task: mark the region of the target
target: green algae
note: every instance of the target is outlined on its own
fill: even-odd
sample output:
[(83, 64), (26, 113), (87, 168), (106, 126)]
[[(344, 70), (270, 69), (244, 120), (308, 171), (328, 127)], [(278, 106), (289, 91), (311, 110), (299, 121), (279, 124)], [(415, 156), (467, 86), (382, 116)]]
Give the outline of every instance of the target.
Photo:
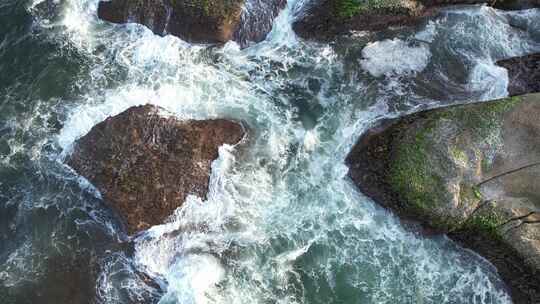
[(468, 231), (477, 232), (490, 237), (494, 239), (500, 239), (501, 237), (499, 232), (499, 228), (505, 221), (503, 217), (495, 212), (494, 209), (490, 209), (481, 213), (472, 215), (463, 225), (462, 230)]
[[(392, 159), (389, 168), (389, 182), (393, 190), (401, 196), (407, 203), (412, 212), (423, 215), (431, 215), (436, 207), (449, 200), (452, 195), (448, 189), (445, 180), (445, 176), (457, 168), (458, 164), (469, 165), (467, 150), (472, 149), (476, 154), (477, 147), (493, 147), (493, 138), (500, 137), (500, 129), (502, 125), (503, 115), (512, 109), (521, 100), (518, 96), (496, 101), (448, 108), (429, 112), (418, 124), (398, 126), (398, 142), (394, 146)], [(477, 204), (482, 198), (481, 192), (472, 185), (461, 183), (459, 196), (461, 202), (467, 204)], [(457, 220), (445, 219), (435, 216), (429, 220), (436, 227), (446, 229), (456, 229)], [(492, 229), (496, 222), (492, 217), (476, 219), (475, 226), (485, 229)], [(468, 137), (469, 141), (450, 140), (442, 135), (449, 126), (456, 129), (455, 138)], [(436, 148), (448, 143), (448, 156)], [(486, 166), (486, 156), (482, 155), (482, 166)], [(472, 145), (465, 144), (472, 141)]]
[(432, 172), (429, 160), (430, 147), (432, 143), (430, 135), (433, 129), (429, 127), (421, 130), (416, 134), (411, 142), (399, 146), (396, 152), (396, 157), (392, 162), (390, 170), (390, 182), (396, 192), (403, 194), (405, 199), (412, 204), (416, 211), (424, 211), (434, 204), (432, 202), (443, 199), (439, 194), (443, 192), (442, 190), (444, 186), (442, 178)]
[(392, 9), (400, 7), (400, 2), (396, 0), (339, 0), (335, 2), (334, 9), (335, 12), (334, 15), (341, 19), (349, 19), (359, 14), (363, 13), (367, 13), (383, 9)]
[(196, 15), (195, 13), (199, 13), (206, 17), (223, 18), (228, 18), (237, 11), (238, 7), (244, 3), (244, 0), (223, 0), (219, 1), (207, 0), (170, 0), (172, 6), (179, 7), (186, 11), (190, 11)]

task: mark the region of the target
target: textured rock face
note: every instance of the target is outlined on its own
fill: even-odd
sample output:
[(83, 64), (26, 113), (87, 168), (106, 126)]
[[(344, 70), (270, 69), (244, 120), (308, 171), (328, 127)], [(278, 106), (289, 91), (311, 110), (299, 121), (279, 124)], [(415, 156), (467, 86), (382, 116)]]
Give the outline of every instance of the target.
[(419, 17), (423, 12), (417, 2), (406, 0), (402, 2), (398, 0), (366, 1), (362, 6), (356, 4), (355, 0), (317, 0), (312, 2), (297, 20), (293, 23), (293, 28), (298, 35), (307, 39), (330, 40), (337, 35), (344, 34), (352, 30), (381, 30), (391, 25), (406, 24), (410, 23), (414, 19)]
[(218, 148), (224, 144), (236, 144), (244, 137), (244, 130), (240, 124), (226, 120), (180, 121), (173, 117), (166, 117), (159, 115), (163, 110), (154, 106), (147, 105), (132, 108), (114, 117), (109, 118), (95, 126), (88, 134), (77, 141), (73, 152), (67, 163), (80, 174), (85, 177), (102, 193), (103, 197), (120, 215), (124, 219), (129, 235), (161, 223), (177, 208), (181, 205), (189, 194), (205, 197), (208, 190), (211, 162), (218, 157)]
[(333, 39), (336, 35), (345, 34), (351, 31), (381, 30), (391, 26), (414, 25), (420, 18), (436, 14), (439, 8), (450, 5), (486, 3), (502, 9), (519, 9), (540, 6), (540, 0), (510, 0), (496, 1), (474, 0), (314, 0), (310, 6), (299, 16), (293, 26), (296, 33), (300, 36), (307, 39), (328, 40)]
[(263, 41), (272, 28), (274, 20), (287, 3), (287, 0), (246, 0), (245, 5), (246, 9), (242, 13), (240, 23), (235, 32), (232, 40), (236, 41), (242, 46), (246, 46), (252, 43)]
[(512, 58), (497, 62), (498, 65), (508, 69), (509, 82), (508, 91), (511, 96), (519, 95), (536, 92), (540, 92), (540, 53), (520, 57)]
[(540, 204), (540, 93), (485, 103), (466, 105), (419, 113), (396, 120), (386, 121), (363, 136), (347, 158), (351, 177), (361, 190), (381, 204), (394, 210), (403, 217), (417, 219), (478, 252), (492, 262), (510, 287), (515, 303), (539, 303), (540, 297)]
[(143, 24), (159, 35), (172, 34), (190, 42), (201, 43), (223, 43), (231, 40), (235, 40), (245, 46), (252, 42), (258, 42), (263, 40), (271, 29), (273, 20), (285, 4), (286, 0), (220, 0), (214, 1), (204, 0), (113, 0), (108, 2), (103, 1), (99, 3), (98, 15), (101, 19), (115, 23), (124, 23), (131, 22)]

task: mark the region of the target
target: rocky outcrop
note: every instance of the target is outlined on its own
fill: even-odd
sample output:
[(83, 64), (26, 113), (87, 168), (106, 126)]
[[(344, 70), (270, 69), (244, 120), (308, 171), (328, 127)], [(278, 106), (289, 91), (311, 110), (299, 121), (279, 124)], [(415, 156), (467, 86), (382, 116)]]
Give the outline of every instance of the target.
[(392, 25), (404, 25), (409, 23), (426, 13), (422, 11), (417, 2), (407, 0), (402, 3), (396, 0), (366, 1), (364, 6), (357, 3), (353, 0), (315, 0), (298, 16), (293, 24), (294, 31), (304, 39), (331, 40), (336, 36), (356, 30), (380, 30)]
[(75, 143), (74, 151), (67, 161), (68, 165), (91, 182), (101, 193), (105, 200), (124, 220), (128, 233), (132, 234), (163, 222), (177, 208), (183, 203), (189, 193), (204, 198), (208, 190), (211, 162), (218, 157), (218, 149), (221, 145), (238, 143), (244, 137), (244, 130), (241, 124), (226, 120), (180, 121), (172, 116), (162, 116), (165, 112), (158, 107), (147, 105), (132, 108), (114, 117), (110, 117), (93, 127), (90, 132)]
[(262, 41), (271, 29), (273, 20), (284, 6), (287, 0), (220, 0), (214, 1), (202, 0), (113, 0), (111, 1), (100, 1), (98, 8), (98, 15), (101, 19), (115, 23), (126, 23), (130, 22), (143, 24), (148, 27), (155, 33), (160, 35), (171, 34), (179, 37), (189, 42), (202, 43), (223, 43), (233, 39), (246, 47), (249, 43)]
[(246, 0), (245, 5), (246, 9), (243, 10), (240, 23), (235, 32), (232, 40), (236, 41), (242, 46), (247, 46), (253, 43), (260, 42), (264, 40), (269, 32), (272, 30), (274, 20), (285, 6), (288, 0)]
[(496, 266), (502, 277), (509, 286), (515, 303), (540, 303), (540, 202), (540, 97), (539, 93), (484, 103), (458, 106), (418, 113), (398, 119), (385, 121), (363, 135), (346, 160), (350, 168), (350, 176), (363, 192), (379, 203), (395, 211), (404, 218), (419, 220), (427, 226), (449, 236), (484, 256)]
[(469, 4), (479, 4), (483, 3), (505, 9), (519, 9), (540, 6), (540, 0), (507, 0), (497, 1), (475, 0), (367, 0), (363, 1), (357, 0), (314, 0), (297, 18), (293, 26), (296, 33), (305, 39), (330, 40), (339, 35), (348, 33), (352, 31), (373, 31), (386, 29), (390, 26), (403, 26), (415, 24), (423, 17), (435, 15), (441, 7), (450, 5)]
[(540, 53), (503, 60), (497, 62), (498, 65), (507, 69), (509, 78), (508, 93), (512, 96), (520, 95), (529, 93), (540, 92)]

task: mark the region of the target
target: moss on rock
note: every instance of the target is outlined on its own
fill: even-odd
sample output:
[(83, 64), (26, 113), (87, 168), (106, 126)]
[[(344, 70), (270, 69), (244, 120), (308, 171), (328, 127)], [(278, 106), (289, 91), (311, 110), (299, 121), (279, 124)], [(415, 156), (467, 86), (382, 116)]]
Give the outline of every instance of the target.
[(350, 19), (356, 16), (365, 13), (367, 14), (385, 10), (386, 13), (390, 13), (394, 10), (404, 6), (402, 1), (398, 0), (339, 0), (335, 2), (333, 9), (334, 11), (333, 15), (340, 19), (345, 20)]
[[(430, 223), (438, 228), (445, 230), (455, 229), (463, 222), (462, 213), (470, 212), (479, 203), (478, 194), (474, 191), (472, 182), (477, 172), (483, 172), (482, 168), (476, 168), (486, 162), (498, 147), (497, 143), (501, 141), (500, 137), (502, 122), (502, 116), (515, 106), (520, 100), (519, 98), (509, 98), (498, 101), (471, 105), (464, 107), (454, 107), (433, 111), (417, 120), (414, 124), (398, 124), (395, 128), (399, 129), (400, 139), (395, 143), (391, 160), (389, 164), (389, 172), (388, 179), (393, 191), (400, 194), (403, 200), (407, 202), (412, 211), (428, 216)], [(464, 210), (454, 214), (445, 213), (444, 217), (440, 213), (446, 210), (445, 204), (453, 199), (456, 201), (451, 204), (462, 204)], [(463, 173), (465, 169), (471, 169), (471, 172)], [(482, 161), (475, 160), (479, 155)]]
[(505, 221), (504, 217), (496, 213), (492, 208), (490, 210), (481, 214), (471, 216), (469, 220), (460, 228), (463, 230), (468, 230), (470, 234), (470, 232), (478, 233), (494, 238), (499, 239), (502, 237), (499, 228)]
[(189, 14), (197, 15), (201, 15), (205, 17), (228, 19), (232, 15), (236, 14), (238, 7), (243, 6), (244, 0), (223, 0), (219, 1), (205, 0), (170, 0), (173, 7), (180, 8), (184, 10)]
[(430, 171), (431, 164), (429, 162), (430, 147), (433, 143), (431, 137), (432, 127), (427, 127), (414, 135), (410, 141), (397, 147), (395, 157), (390, 166), (390, 183), (396, 193), (402, 193), (405, 199), (410, 202), (415, 212), (424, 212), (430, 208), (435, 202), (444, 199), (440, 196), (444, 187), (442, 179), (438, 176)]
[(538, 209), (538, 181), (540, 177), (540, 122), (537, 118), (540, 113), (540, 94), (531, 94), (487, 102), (461, 105), (418, 113), (394, 120), (385, 121), (362, 136), (347, 158), (351, 177), (363, 192), (381, 204), (394, 210), (402, 217), (418, 220), (437, 231), (448, 233), (451, 238), (476, 251), (495, 264), (512, 291), (512, 297), (516, 303), (537, 303), (540, 299), (540, 292), (532, 286), (539, 286), (540, 280), (537, 275), (540, 270), (539, 226), (534, 224), (540, 216)]
[(361, 7), (360, 2), (357, 0), (340, 0), (335, 2), (335, 9), (334, 13), (337, 17), (342, 18), (350, 18), (354, 16), (360, 11)]

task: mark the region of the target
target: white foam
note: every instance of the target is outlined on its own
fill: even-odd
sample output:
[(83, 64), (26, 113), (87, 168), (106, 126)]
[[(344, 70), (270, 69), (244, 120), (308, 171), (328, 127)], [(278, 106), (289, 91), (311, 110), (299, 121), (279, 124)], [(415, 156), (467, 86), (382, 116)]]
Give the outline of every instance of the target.
[(508, 95), (508, 91), (507, 89), (509, 81), (508, 72), (505, 68), (498, 66), (493, 62), (489, 61), (481, 61), (476, 64), (472, 70), (469, 81), (470, 90), (473, 91), (483, 92), (483, 93), (479, 100), (491, 100), (504, 97)]
[(300, 8), (303, 0), (288, 0), (285, 7), (275, 19), (272, 30), (268, 34), (266, 40), (252, 47), (250, 52), (258, 56), (264, 55), (266, 56), (273, 55), (277, 49), (283, 46), (292, 47), (298, 43), (298, 39), (292, 28), (292, 24), (294, 16), (294, 12)]
[(416, 39), (423, 42), (429, 43), (433, 42), (437, 34), (437, 29), (441, 22), (438, 18), (437, 20), (431, 20), (428, 22), (423, 30), (418, 32), (414, 35), (415, 39)]
[(167, 274), (166, 278), (169, 283), (167, 292), (158, 303), (172, 303), (200, 304), (213, 303), (212, 299), (217, 292), (216, 286), (225, 276), (225, 272), (218, 259), (210, 255), (204, 254), (199, 255), (191, 255), (180, 258), (176, 265), (173, 266), (174, 271)]
[(310, 130), (306, 132), (305, 131), (304, 140), (303, 138), (304, 148), (308, 151), (313, 151), (319, 143), (319, 139), (316, 130)]
[(405, 41), (396, 38), (391, 40), (390, 39), (374, 42), (370, 42), (362, 51), (363, 58), (361, 62), (362, 67), (375, 77), (408, 74), (416, 72), (420, 72), (425, 69), (428, 64), (431, 57), (431, 53), (428, 46), (423, 43), (417, 46), (411, 46)]

